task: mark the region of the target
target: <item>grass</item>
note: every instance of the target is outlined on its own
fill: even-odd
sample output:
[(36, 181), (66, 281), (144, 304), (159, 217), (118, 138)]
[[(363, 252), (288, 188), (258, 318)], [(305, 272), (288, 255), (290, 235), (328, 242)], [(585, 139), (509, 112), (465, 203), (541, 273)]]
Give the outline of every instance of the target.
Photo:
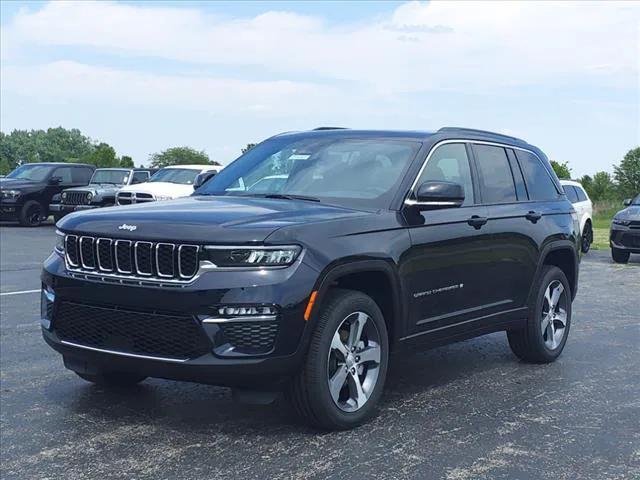
[(593, 204), (593, 226), (594, 236), (592, 246), (592, 248), (597, 250), (602, 249), (609, 249), (609, 231), (612, 219), (615, 214), (624, 207), (621, 201), (600, 201)]

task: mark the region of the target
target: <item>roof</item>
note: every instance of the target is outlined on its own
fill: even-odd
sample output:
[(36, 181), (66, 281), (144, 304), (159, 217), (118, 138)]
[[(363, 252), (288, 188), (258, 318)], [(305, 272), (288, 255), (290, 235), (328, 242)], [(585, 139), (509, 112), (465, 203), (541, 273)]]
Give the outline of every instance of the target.
[(20, 166), (32, 165), (36, 165), (59, 166), (71, 166), (75, 167), (79, 166), (84, 167), (91, 167), (95, 168), (95, 165), (83, 163), (60, 162), (34, 162), (30, 163), (25, 163)]
[(218, 165), (198, 164), (180, 164), (176, 165), (171, 165), (162, 168), (171, 169), (175, 169), (179, 168), (183, 169), (206, 170), (216, 169), (220, 169), (223, 167)]
[(328, 136), (347, 137), (351, 137), (355, 136), (362, 137), (387, 137), (423, 141), (433, 136), (440, 135), (443, 139), (450, 138), (459, 138), (463, 139), (492, 141), (512, 144), (517, 145), (529, 145), (526, 141), (519, 138), (495, 132), (461, 127), (443, 127), (436, 131), (418, 130), (358, 130), (339, 127), (319, 127), (309, 131), (288, 132), (282, 133), (276, 136), (324, 137)]
[(582, 184), (579, 182), (572, 180), (564, 179), (560, 179), (560, 183), (563, 185), (570, 185), (582, 187)]

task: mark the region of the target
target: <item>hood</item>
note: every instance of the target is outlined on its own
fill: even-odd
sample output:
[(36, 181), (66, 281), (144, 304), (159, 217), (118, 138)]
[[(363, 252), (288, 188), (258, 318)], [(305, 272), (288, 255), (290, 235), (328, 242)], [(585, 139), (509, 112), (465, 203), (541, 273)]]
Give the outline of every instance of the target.
[(119, 191), (126, 192), (137, 192), (148, 193), (158, 195), (166, 195), (176, 197), (182, 197), (190, 195), (194, 192), (193, 185), (188, 185), (165, 182), (147, 182), (124, 187)]
[(631, 220), (640, 220), (640, 206), (636, 205), (632, 205), (618, 212), (615, 216), (615, 218)]
[(83, 186), (67, 188), (63, 192), (88, 192), (90, 191), (95, 194), (111, 191), (117, 191), (121, 189), (123, 185), (103, 184), (90, 184)]
[(73, 213), (61, 220), (58, 226), (63, 231), (115, 238), (161, 241), (219, 244), (242, 244), (263, 242), (274, 231), (287, 226), (370, 215), (369, 212), (305, 201), (256, 198), (195, 196), (177, 200), (152, 202), (144, 204), (111, 207), (95, 210)]
[(0, 189), (6, 189), (4, 190), (13, 189), (19, 189), (40, 188), (43, 182), (37, 182), (20, 179), (6, 178), (0, 178)]

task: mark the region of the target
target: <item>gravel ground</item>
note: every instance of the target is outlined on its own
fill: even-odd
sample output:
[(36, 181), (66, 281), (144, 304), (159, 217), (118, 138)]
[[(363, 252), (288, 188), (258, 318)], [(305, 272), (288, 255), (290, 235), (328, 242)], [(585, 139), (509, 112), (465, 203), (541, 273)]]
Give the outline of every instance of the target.
[(0, 477), (4, 479), (74, 479), (97, 478), (174, 479), (397, 478), (494, 479), (640, 479), (640, 255), (625, 266), (612, 264), (608, 251), (590, 252), (582, 261), (579, 293), (574, 305), (573, 323), (565, 353), (555, 364), (540, 366), (522, 364), (511, 354), (504, 334), (494, 334), (429, 351), (393, 356), (379, 416), (363, 427), (345, 433), (319, 433), (300, 424), (283, 401), (267, 407), (250, 407), (234, 404), (228, 389), (151, 379), (128, 391), (109, 391), (86, 383), (63, 368), (60, 356), (45, 345), (40, 334), (38, 292), (40, 266), (55, 242), (53, 225), (29, 230), (8, 225), (0, 226)]

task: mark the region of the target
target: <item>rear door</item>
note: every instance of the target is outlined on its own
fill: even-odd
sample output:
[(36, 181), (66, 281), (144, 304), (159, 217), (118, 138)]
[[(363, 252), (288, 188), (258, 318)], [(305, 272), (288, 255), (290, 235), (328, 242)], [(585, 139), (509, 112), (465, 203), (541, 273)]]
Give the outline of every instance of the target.
[(473, 150), (482, 202), (488, 210), (489, 221), (487, 231), (490, 236), (491, 249), (486, 253), (488, 257), (485, 264), (484, 277), (492, 279), (492, 289), (486, 292), (485, 302), (489, 314), (520, 309), (526, 304), (527, 297), (537, 266), (538, 239), (543, 236), (544, 222), (536, 206), (530, 203), (522, 172), (515, 157), (513, 149), (507, 146), (481, 143), (473, 143)]

